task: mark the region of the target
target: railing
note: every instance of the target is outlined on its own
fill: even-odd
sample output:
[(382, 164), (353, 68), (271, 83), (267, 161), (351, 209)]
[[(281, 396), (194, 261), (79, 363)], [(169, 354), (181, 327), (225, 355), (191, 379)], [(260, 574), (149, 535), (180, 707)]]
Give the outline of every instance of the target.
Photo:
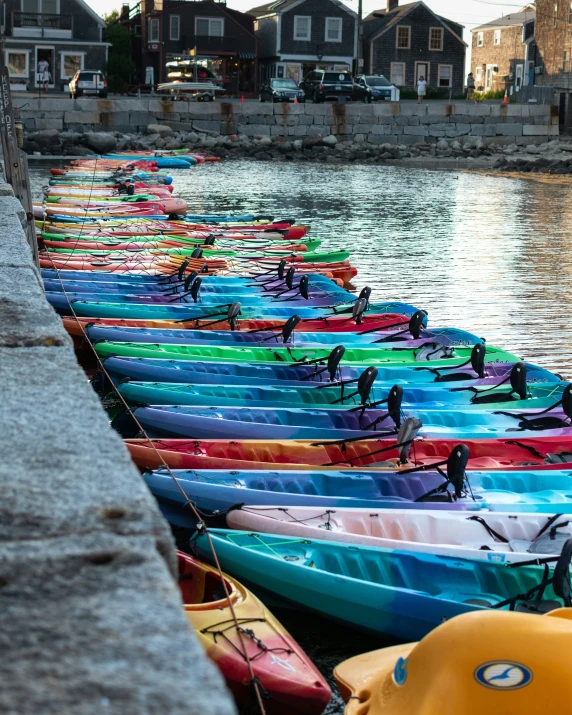
[(12, 28), (52, 30), (72, 31), (72, 15), (43, 14), (20, 12), (12, 12)]

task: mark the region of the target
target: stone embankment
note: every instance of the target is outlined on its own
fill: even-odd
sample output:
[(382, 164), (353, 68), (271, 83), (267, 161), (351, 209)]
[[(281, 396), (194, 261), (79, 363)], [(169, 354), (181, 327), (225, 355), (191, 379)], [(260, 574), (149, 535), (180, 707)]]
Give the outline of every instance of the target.
[(45, 299), (42, 284), (24, 235), (25, 215), (10, 187), (0, 182), (0, 449), (1, 459), (0, 562), (0, 712), (8, 714), (137, 715), (144, 713), (202, 713), (230, 715), (236, 712), (217, 669), (207, 659), (186, 618), (176, 584), (177, 566), (171, 533), (120, 439), (110, 428), (105, 413), (77, 363), (71, 343), (59, 319)]

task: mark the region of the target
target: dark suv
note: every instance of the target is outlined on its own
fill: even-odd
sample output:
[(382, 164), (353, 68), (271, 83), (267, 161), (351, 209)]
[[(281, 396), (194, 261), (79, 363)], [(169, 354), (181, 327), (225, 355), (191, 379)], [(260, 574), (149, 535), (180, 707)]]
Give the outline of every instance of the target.
[(304, 91), (307, 99), (312, 99), (316, 103), (320, 103), (329, 98), (336, 99), (341, 96), (353, 99), (354, 85), (352, 75), (348, 72), (338, 72), (326, 70), (312, 70), (299, 85)]
[(392, 89), (395, 87), (382, 75), (359, 75), (355, 81), (355, 99), (361, 100), (367, 103), (374, 101), (391, 100)]
[(84, 95), (93, 95), (105, 99), (108, 95), (107, 81), (102, 71), (96, 70), (79, 70), (69, 82), (69, 94), (71, 99)]

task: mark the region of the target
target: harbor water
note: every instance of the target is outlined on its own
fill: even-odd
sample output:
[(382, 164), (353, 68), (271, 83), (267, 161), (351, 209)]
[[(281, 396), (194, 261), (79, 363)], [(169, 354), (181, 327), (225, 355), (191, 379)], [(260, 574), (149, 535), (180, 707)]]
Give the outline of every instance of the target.
[[(459, 171), (441, 171), (394, 166), (275, 163), (244, 160), (203, 166), (200, 171), (172, 171), (177, 196), (186, 200), (191, 213), (269, 214), (312, 225), (310, 236), (320, 238), (324, 249), (349, 248), (352, 262), (359, 270), (355, 287), (371, 286), (373, 300), (402, 300), (428, 311), (430, 326), (457, 326), (571, 379), (572, 324), (567, 308), (572, 294), (572, 209), (569, 184), (529, 180)], [(387, 644), (313, 616), (279, 610), (275, 611), (332, 683), (331, 670), (342, 659)], [(48, 169), (33, 167), (31, 176), (35, 199), (48, 179)], [(343, 704), (336, 694), (327, 714), (343, 713)]]

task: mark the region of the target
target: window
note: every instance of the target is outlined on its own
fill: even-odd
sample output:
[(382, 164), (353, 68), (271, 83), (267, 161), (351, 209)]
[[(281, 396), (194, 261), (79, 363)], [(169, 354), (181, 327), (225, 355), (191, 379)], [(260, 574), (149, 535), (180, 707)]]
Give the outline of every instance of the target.
[(9, 77), (24, 77), (28, 78), (29, 72), (29, 51), (21, 50), (5, 50), (5, 62), (9, 72)]
[(149, 42), (159, 42), (159, 18), (153, 18), (149, 20), (149, 27), (148, 38)]
[(405, 85), (405, 70), (406, 66), (405, 63), (391, 63), (390, 74), (390, 80), (392, 84), (398, 87), (401, 87)]
[(572, 3), (570, 3), (569, 14), (568, 19), (568, 23), (571, 24), (572, 24)]
[(448, 88), (452, 87), (452, 65), (438, 65), (438, 86)]
[(326, 18), (325, 27), (325, 42), (342, 42), (342, 18)]
[(476, 82), (481, 82), (482, 80), (482, 67), (477, 67), (475, 73), (475, 78)]
[(564, 51), (563, 56), (563, 71), (566, 72), (570, 72), (570, 55), (569, 51)]
[(294, 40), (311, 40), (311, 16), (294, 16)]
[(553, 26), (556, 27), (557, 25), (558, 5), (557, 3), (554, 3), (553, 16)]
[(180, 40), (180, 16), (176, 15), (170, 15), (170, 32), (169, 36), (170, 40)]
[(498, 30), (494, 30), (494, 34), (493, 43), (495, 45), (500, 45), (501, 39), (501, 31), (500, 29)]
[(78, 70), (83, 70), (84, 66), (84, 52), (61, 52), (61, 79), (71, 79)]
[(429, 33), (429, 50), (438, 51), (443, 51), (443, 28), (437, 28), (431, 27)]
[(410, 26), (397, 26), (396, 41), (396, 47), (399, 49), (410, 49), (410, 33), (411, 29)]
[(220, 18), (197, 18), (195, 20), (195, 35), (199, 36), (218, 37), (224, 37), (224, 21)]
[(483, 32), (478, 32), (477, 35), (477, 45), (478, 47), (482, 47), (483, 45), (483, 39), (484, 35)]

